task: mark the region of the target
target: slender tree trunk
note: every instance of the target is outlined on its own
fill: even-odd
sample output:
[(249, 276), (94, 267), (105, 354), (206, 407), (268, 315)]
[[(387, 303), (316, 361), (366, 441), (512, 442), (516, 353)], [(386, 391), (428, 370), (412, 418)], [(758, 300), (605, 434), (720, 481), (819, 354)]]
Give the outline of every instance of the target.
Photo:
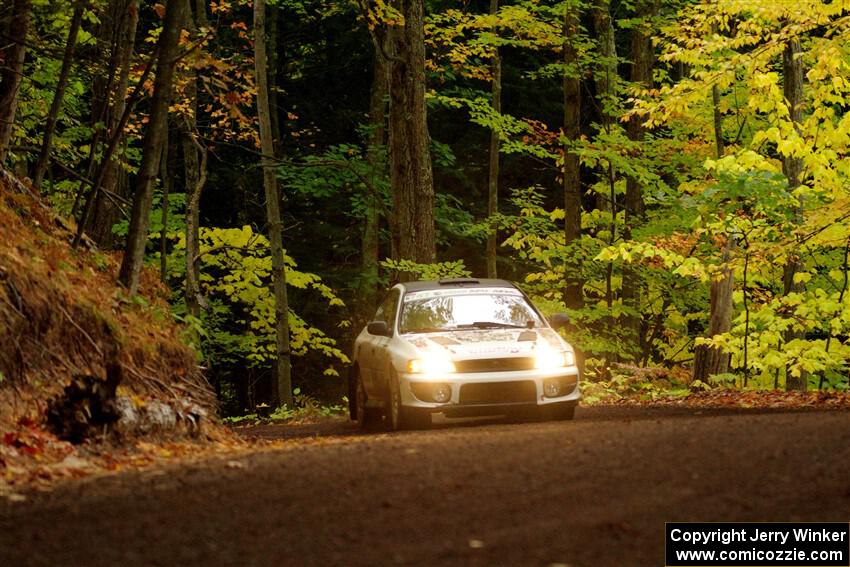
[[(573, 143), (579, 140), (581, 132), (581, 101), (579, 59), (577, 48), (579, 29), (579, 15), (576, 8), (569, 8), (565, 14), (563, 55), (565, 69), (563, 78), (564, 136), (568, 143)], [(565, 218), (564, 229), (565, 243), (568, 247), (581, 237), (582, 207), (582, 198), (579, 156), (573, 152), (571, 147), (567, 146), (564, 150), (564, 157), (562, 175), (563, 183)], [(564, 302), (567, 308), (578, 309), (583, 306), (583, 281), (580, 276), (580, 263), (567, 261), (564, 297)]]
[[(710, 284), (710, 316), (707, 336), (711, 338), (719, 334), (730, 332), (732, 324), (733, 306), (732, 296), (734, 288), (734, 280), (733, 271), (730, 264), (732, 254), (736, 246), (733, 235), (728, 235), (722, 257), (722, 267), (719, 278), (713, 278)], [(718, 348), (707, 345), (698, 345), (694, 352), (693, 380), (700, 380), (706, 383), (712, 375), (728, 373), (731, 355)]]
[[(798, 39), (792, 39), (786, 46), (783, 53), (783, 89), (791, 120), (796, 130), (802, 119), (803, 85), (802, 49)], [(795, 281), (795, 276), (803, 267), (797, 250), (793, 250), (788, 256), (783, 275), (784, 285), (784, 294), (804, 291), (804, 283)], [(786, 156), (783, 159), (783, 171), (788, 180), (789, 187), (792, 191), (800, 185), (803, 166), (802, 158)], [(789, 367), (786, 371), (786, 390), (806, 390), (808, 383), (808, 373), (803, 371), (799, 377), (792, 376)], [(785, 332), (784, 341), (786, 345), (792, 340), (804, 338), (804, 332), (796, 329), (790, 329)], [(796, 208), (794, 222), (800, 225), (803, 221), (803, 204), (801, 198)]]
[[(186, 213), (186, 266), (185, 299), (189, 313), (198, 319), (200, 315), (201, 299), (199, 284), (200, 277), (199, 264), (193, 260), (199, 256), (200, 206), (200, 199), (206, 177), (206, 150), (197, 140), (197, 111), (198, 97), (197, 74), (191, 66), (187, 72), (187, 80), (184, 95), (189, 111), (184, 120), (181, 130), (181, 137), (184, 160), (185, 176), (185, 185), (188, 198)], [(192, 15), (190, 0), (186, 0), (186, 18), (185, 26), (193, 36), (198, 32), (195, 19)], [(199, 13), (205, 14), (205, 6), (203, 0), (198, 0), (195, 7)]]
[(200, 200), (202, 188), (200, 181), (201, 177), (207, 175), (201, 168), (201, 154), (197, 145), (194, 132), (185, 131), (181, 133), (184, 160), (185, 176), (185, 185), (188, 199), (186, 210), (186, 254), (187, 262), (186, 266), (185, 299), (189, 313), (198, 318), (200, 314), (199, 291), (198, 285), (199, 275), (198, 264), (192, 260), (199, 255), (199, 222)]
[[(97, 161), (96, 156), (98, 147), (105, 130), (102, 124), (108, 121), (107, 114), (110, 103), (111, 94), (118, 65), (118, 44), (121, 40), (118, 28), (122, 20), (120, 16), (121, 10), (127, 0), (111, 0), (104, 11), (100, 15), (100, 23), (97, 30), (96, 50), (96, 61), (109, 61), (104, 73), (96, 72), (93, 77), (92, 84), (91, 126), (92, 134), (89, 145), (89, 152), (86, 170), (86, 177), (91, 180), (96, 173)], [(76, 219), (86, 191), (86, 184), (81, 181), (72, 207), (71, 216)]]
[(255, 75), (257, 87), (257, 106), (262, 154), (262, 162), (271, 252), (275, 303), (276, 339), (276, 362), (277, 395), (279, 403), (288, 407), (293, 407), (288, 313), (289, 313), (286, 283), (280, 202), (274, 163), (274, 146), (271, 122), (269, 96), (269, 87), (267, 79), (267, 60), (265, 17), (265, 0), (254, 0), (254, 17)]
[[(488, 186), (488, 206), (487, 211), (490, 224), (486, 249), (487, 278), (497, 278), (497, 244), (498, 234), (493, 218), (498, 212), (498, 198), (500, 159), (500, 136), (498, 131), (494, 129), (490, 132)], [(497, 113), (501, 113), (501, 59), (498, 47), (496, 47), (492, 63), (492, 74), (491, 89), (493, 110)], [(490, 15), (496, 15), (498, 11), (499, 0), (491, 0), (490, 9)]]
[(721, 100), (719, 87), (715, 84), (712, 88), (713, 116), (714, 120), (714, 131), (716, 147), (716, 151), (718, 159), (724, 155), (725, 151), (725, 144), (723, 136), (722, 123), (722, 114), (720, 108), (720, 104)]
[(161, 204), (162, 229), (160, 237), (160, 279), (164, 284), (167, 280), (167, 263), (168, 247), (167, 230), (169, 219), (169, 199), (173, 185), (170, 167), (169, 158), (171, 147), (168, 127), (166, 126), (165, 141), (163, 145), (162, 156), (160, 162), (160, 177), (162, 182), (163, 192)]
[(4, 163), (14, 127), (18, 98), (18, 92), (23, 74), (23, 69), (26, 53), (26, 40), (30, 22), (32, 7), (32, 0), (12, 0), (12, 14), (9, 27), (8, 37), (3, 40), (3, 44), (9, 44), (3, 50), (3, 57), (4, 63), (0, 68), (0, 167)]
[(84, 0), (78, 0), (75, 6), (71, 21), (59, 76), (50, 109), (47, 118), (40, 153), (35, 168), (33, 179), (33, 185), (40, 189), (42, 183), (49, 164), (53, 136), (57, 120), (62, 107), (65, 91), (74, 57), (78, 33), (80, 28), (83, 14), (88, 3)]
[[(372, 174), (373, 188), (378, 186), (377, 180), (384, 177), (386, 173), (386, 164), (385, 159), (388, 70), (383, 58), (378, 52), (374, 55), (374, 72), (371, 90), (369, 122), (370, 126), (367, 157)], [(378, 277), (380, 211), (380, 196), (370, 189), (366, 199), (366, 209), (363, 235), (361, 245), (361, 267), (362, 281), (360, 295), (366, 317), (372, 314), (375, 308)]]
[[(636, 15), (642, 20), (633, 30), (631, 45), (631, 82), (644, 88), (652, 88), (653, 54), (651, 40), (652, 29), (650, 19), (657, 9), (657, 0), (643, 0), (638, 3)], [(626, 181), (625, 214), (625, 239), (631, 239), (633, 230), (642, 224), (645, 216), (643, 194), (643, 188), (639, 180), (631, 176)], [(622, 297), (624, 306), (631, 309), (636, 313), (640, 313), (642, 282), (638, 271), (627, 264), (623, 269)], [(624, 318), (624, 326), (632, 332), (635, 340), (635, 352), (637, 357), (643, 350), (643, 338), (648, 325), (639, 314), (627, 314)], [(631, 141), (642, 141), (644, 137), (644, 117), (632, 116), (627, 125), (627, 133)]]
[[(611, 108), (616, 95), (615, 90), (617, 78), (617, 58), (615, 38), (613, 23), (610, 11), (610, 0), (596, 0), (596, 4), (593, 10), (593, 19), (600, 59), (597, 63), (594, 73), (594, 80), (604, 131), (608, 134), (615, 119)], [(617, 215), (616, 204), (613, 199), (599, 191), (596, 196), (596, 209), (610, 212), (613, 216)]]
[[(734, 235), (727, 235), (722, 257), (723, 266), (719, 278), (713, 278), (710, 284), (710, 315), (707, 336), (710, 338), (730, 331), (732, 326), (733, 305), (734, 275), (733, 271), (729, 265), (732, 253), (736, 246)], [(712, 375), (723, 374), (729, 371), (731, 355), (708, 345), (697, 345), (694, 353), (693, 380), (700, 380), (706, 382)], [(718, 87), (714, 85), (712, 91), (716, 151), (718, 158), (724, 154), (725, 148), (722, 133), (722, 115), (720, 111), (720, 95)]]
[[(615, 118), (612, 107), (616, 96), (617, 72), (617, 57), (613, 23), (610, 11), (610, 0), (597, 0), (592, 13), (600, 58), (596, 66), (594, 74), (597, 100), (600, 107), (603, 132), (610, 134)], [(617, 238), (617, 223), (618, 205), (616, 197), (616, 175), (614, 164), (608, 159), (605, 169), (600, 172), (600, 177), (604, 176), (608, 184), (609, 191), (607, 196), (603, 191), (596, 192), (596, 209), (607, 212), (610, 216), (609, 233), (610, 231), (609, 245), (613, 245)], [(613, 297), (613, 264), (608, 264), (605, 281), (606, 302), (610, 313), (601, 319), (604, 334), (613, 339), (616, 321), (612, 315)], [(605, 352), (606, 371), (617, 357), (616, 353)]]
[[(103, 112), (104, 120), (110, 134), (119, 133), (118, 144), (123, 143), (123, 133), (118, 128), (127, 103), (126, 101), (139, 17), (139, 0), (115, 0), (109, 8), (111, 15), (106, 23), (111, 24), (106, 31), (114, 34), (110, 40), (113, 71), (117, 80), (110, 76), (105, 87)], [(121, 211), (104, 193), (99, 192), (95, 195), (94, 214), (85, 228), (94, 241), (103, 248), (111, 248), (116, 244), (112, 228), (121, 215)], [(105, 168), (101, 188), (124, 197), (128, 196), (128, 175), (117, 158), (103, 163)]]
[(267, 50), (268, 62), (267, 69), (268, 81), (271, 86), (269, 93), (270, 115), (275, 152), (279, 154), (281, 146), (280, 112), (278, 91), (276, 87), (278, 71), (278, 39), (280, 34), (278, 30), (281, 13), (277, 2), (266, 5), (267, 15), (266, 14), (267, 44), (272, 48)]
[[(404, 26), (392, 26), (389, 31), (391, 61), (389, 90), (390, 94), (389, 113), (390, 178), (392, 189), (393, 214), (391, 229), (397, 259), (405, 259), (423, 263), (435, 262), (434, 192), (425, 93), (424, 0), (394, 0), (392, 4), (404, 17)], [(400, 274), (401, 279), (409, 279), (411, 274)]]
[(189, 185), (188, 165), (187, 169), (187, 191), (190, 197), (187, 203), (186, 224), (186, 302), (189, 313), (196, 318), (200, 317), (201, 309), (204, 305), (200, 289), (200, 274), (198, 260), (200, 253), (199, 215), (201, 195), (207, 178), (207, 149), (198, 142), (197, 134), (193, 131), (187, 134), (189, 143), (193, 145), (192, 152), (196, 157), (196, 175), (191, 176), (193, 185)]
[(138, 290), (140, 274), (143, 263), (152, 201), (153, 187), (158, 171), (165, 131), (165, 122), (163, 118), (167, 115), (172, 88), (172, 82), (176, 60), (178, 54), (181, 26), (185, 18), (184, 12), (185, 2), (181, 0), (170, 0), (167, 4), (164, 25), (159, 41), (159, 53), (148, 127), (144, 137), (142, 160), (137, 174), (132, 213), (125, 251), (118, 280), (128, 288), (130, 295), (135, 295)]

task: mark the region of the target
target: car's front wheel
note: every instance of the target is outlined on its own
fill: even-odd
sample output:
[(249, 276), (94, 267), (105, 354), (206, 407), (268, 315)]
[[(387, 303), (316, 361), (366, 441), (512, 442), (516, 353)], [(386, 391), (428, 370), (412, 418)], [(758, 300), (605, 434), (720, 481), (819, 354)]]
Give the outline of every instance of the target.
[(406, 429), (423, 429), (431, 426), (431, 416), (429, 412), (419, 409), (406, 407), (402, 405), (400, 389), (400, 385), (397, 377), (394, 373), (390, 377), (389, 392), (387, 398), (385, 413), (385, 420), (388, 428), (394, 431)]
[(379, 408), (373, 408), (367, 407), (367, 396), (363, 382), (359, 372), (356, 372), (354, 378), (355, 397), (354, 402), (354, 420), (357, 425), (362, 428), (368, 428), (375, 425), (380, 422), (382, 416)]

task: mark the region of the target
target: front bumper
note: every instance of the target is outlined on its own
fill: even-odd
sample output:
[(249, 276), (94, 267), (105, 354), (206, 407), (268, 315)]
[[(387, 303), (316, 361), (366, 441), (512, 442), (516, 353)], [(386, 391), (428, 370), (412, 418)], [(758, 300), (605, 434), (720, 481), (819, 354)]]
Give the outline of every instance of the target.
[[(449, 373), (440, 375), (400, 374), (400, 389), (402, 406), (438, 412), (451, 412), (455, 410), (481, 410), (489, 413), (501, 409), (510, 409), (514, 407), (542, 406), (552, 404), (568, 402), (577, 403), (581, 396), (578, 383), (579, 372), (576, 366), (551, 369), (541, 369), (514, 371), (462, 373)], [(446, 384), (451, 387), (451, 397), (446, 403), (439, 403), (418, 397), (414, 391), (422, 392), (423, 385)], [(569, 382), (575, 381), (575, 387), (563, 396), (547, 397), (544, 393), (544, 384), (547, 380), (563, 378)], [(496, 395), (480, 397), (470, 400), (470, 396), (461, 394), (468, 385), (477, 392), (486, 392), (488, 385), (492, 385)], [(525, 383), (520, 389), (523, 395), (519, 398), (513, 397), (510, 393), (511, 383)], [(499, 400), (501, 391), (507, 394)]]

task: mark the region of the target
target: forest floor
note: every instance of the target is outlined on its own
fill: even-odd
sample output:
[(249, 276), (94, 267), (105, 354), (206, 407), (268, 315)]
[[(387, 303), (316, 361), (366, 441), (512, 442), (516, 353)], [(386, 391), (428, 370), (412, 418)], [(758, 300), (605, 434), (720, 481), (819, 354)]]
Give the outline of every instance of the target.
[(30, 492), (17, 501), (0, 500), (0, 565), (386, 565), (656, 565), (663, 563), (664, 521), (845, 521), (850, 504), (850, 483), (845, 470), (850, 458), (850, 412), (814, 410), (608, 406), (579, 409), (573, 422), (519, 423), (491, 420), (436, 425), (431, 430), (399, 433), (360, 432), (341, 417), (312, 424), (251, 426), (237, 429), (245, 436), (276, 440), (264, 449), (151, 469), (65, 483), (48, 492)]

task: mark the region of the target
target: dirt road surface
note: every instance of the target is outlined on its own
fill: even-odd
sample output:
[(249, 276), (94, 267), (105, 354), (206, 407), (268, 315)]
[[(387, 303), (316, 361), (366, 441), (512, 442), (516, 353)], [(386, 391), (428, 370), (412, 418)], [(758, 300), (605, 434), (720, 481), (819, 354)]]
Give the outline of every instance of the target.
[(429, 431), (360, 434), (344, 421), (294, 428), (271, 426), (250, 429), (249, 434), (292, 439), (283, 448), (246, 455), (71, 483), (49, 493), (30, 495), (25, 502), (0, 501), (0, 566), (241, 566), (384, 565), (663, 566), (664, 521), (850, 521), (850, 412), (761, 412), (580, 408), (574, 422), (526, 423), (491, 422), (439, 426)]

